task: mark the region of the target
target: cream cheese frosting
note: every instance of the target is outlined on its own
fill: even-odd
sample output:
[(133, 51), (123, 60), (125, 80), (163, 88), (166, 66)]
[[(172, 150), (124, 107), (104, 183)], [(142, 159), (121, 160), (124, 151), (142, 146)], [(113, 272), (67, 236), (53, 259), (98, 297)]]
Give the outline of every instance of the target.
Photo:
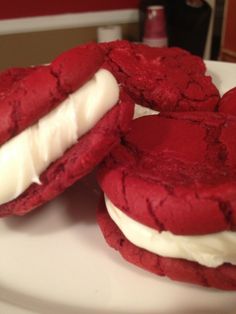
[(236, 266), (236, 232), (227, 231), (205, 235), (195, 236), (189, 236), (175, 235), (168, 231), (159, 232), (134, 220), (128, 216), (119, 209), (105, 196), (105, 201), (107, 210), (111, 218), (129, 241), (138, 247), (145, 249), (150, 252), (164, 257), (177, 258), (193, 261), (205, 266), (214, 268), (226, 263), (230, 263)]
[(107, 112), (119, 101), (119, 87), (117, 82), (113, 75), (108, 71), (104, 69), (100, 69), (93, 77), (93, 78), (72, 94), (47, 115), (40, 119), (37, 123), (21, 132), (20, 134), (11, 139), (0, 147), (0, 163), (1, 167), (0, 176), (1, 187), (0, 196), (0, 204), (3, 204), (16, 198), (23, 192), (33, 183), (40, 184), (40, 176), (45, 169), (54, 161), (62, 156), (67, 149), (77, 142), (77, 139), (90, 130), (103, 116)]
[(147, 107), (142, 106), (138, 104), (135, 104), (134, 113), (133, 119), (136, 119), (143, 116), (152, 115), (156, 115), (160, 113), (161, 112), (159, 112), (155, 110), (153, 110)]

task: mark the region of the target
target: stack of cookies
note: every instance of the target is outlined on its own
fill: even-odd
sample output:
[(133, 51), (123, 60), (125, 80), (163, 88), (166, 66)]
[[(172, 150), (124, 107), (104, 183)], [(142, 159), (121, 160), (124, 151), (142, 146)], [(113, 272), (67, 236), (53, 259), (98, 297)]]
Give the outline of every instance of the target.
[[(9, 69), (0, 74), (0, 158), (2, 186), (0, 196), (0, 216), (22, 215), (55, 197), (98, 165), (98, 182), (104, 194), (98, 206), (97, 217), (102, 232), (109, 245), (120, 252), (126, 260), (158, 275), (181, 281), (228, 290), (236, 290), (236, 139), (233, 135), (236, 131), (236, 94), (234, 89), (221, 97), (210, 77), (206, 75), (206, 69), (203, 60), (179, 48), (152, 48), (123, 41), (80, 46), (61, 54), (50, 65)], [(139, 104), (139, 118), (133, 119), (135, 104)]]

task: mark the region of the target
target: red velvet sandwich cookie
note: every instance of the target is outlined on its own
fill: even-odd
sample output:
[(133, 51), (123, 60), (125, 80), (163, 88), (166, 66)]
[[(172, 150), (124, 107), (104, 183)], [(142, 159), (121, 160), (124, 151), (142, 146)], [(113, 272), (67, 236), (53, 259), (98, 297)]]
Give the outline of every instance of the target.
[(149, 107), (158, 111), (212, 111), (216, 110), (219, 99), (219, 92), (212, 82), (211, 78), (205, 74), (206, 68), (202, 59), (178, 48), (155, 48), (137, 44), (132, 44), (125, 41), (119, 41), (115, 42), (102, 44), (103, 49), (107, 52), (107, 66), (113, 73), (129, 94), (138, 104)]
[(222, 112), (234, 115), (236, 115), (236, 87), (234, 87), (223, 95), (219, 103), (219, 111)]
[(74, 48), (62, 54), (49, 65), (22, 69), (15, 69), (4, 72), (0, 77), (8, 77), (7, 82), (2, 84), (0, 103), (0, 159), (1, 171), (0, 176), (2, 184), (0, 196), (0, 217), (13, 214), (21, 215), (46, 202), (65, 190), (70, 185), (93, 169), (120, 139), (121, 134), (127, 131), (133, 115), (133, 103), (118, 84), (114, 76), (109, 71), (102, 68), (105, 58), (104, 52), (94, 43)]
[(146, 116), (133, 121), (131, 130), (120, 145), (113, 150), (100, 167), (98, 178), (101, 187), (105, 194), (105, 200), (100, 203), (98, 213), (98, 221), (102, 231), (109, 245), (119, 251), (125, 259), (143, 268), (162, 276), (166, 275), (173, 279), (227, 290), (236, 289), (236, 144), (236, 140), (232, 135), (236, 130), (236, 118), (218, 113), (197, 113), (167, 113), (160, 116)]

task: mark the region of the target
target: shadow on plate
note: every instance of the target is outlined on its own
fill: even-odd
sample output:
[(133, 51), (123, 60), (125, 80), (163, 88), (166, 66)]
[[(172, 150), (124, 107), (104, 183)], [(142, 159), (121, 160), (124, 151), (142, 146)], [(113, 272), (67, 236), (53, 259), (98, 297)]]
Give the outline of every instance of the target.
[[(33, 299), (28, 299), (28, 297), (22, 293), (15, 293), (15, 299), (14, 303), (9, 302), (4, 296), (0, 299), (7, 304), (12, 305), (19, 309), (31, 311), (34, 313), (43, 314), (50, 314), (54, 313), (61, 314), (134, 314), (134, 311), (116, 311), (111, 308), (107, 310), (105, 305), (103, 309), (94, 309), (92, 306), (87, 308), (75, 307), (69, 305), (51, 302), (47, 300), (37, 299), (31, 298)], [(141, 311), (135, 311), (135, 314), (236, 314), (236, 310), (227, 310), (223, 312), (219, 310), (220, 311), (201, 309), (200, 308), (195, 310), (184, 309), (180, 311), (174, 311), (169, 312), (165, 311), (151, 310), (152, 311), (146, 310), (145, 312)], [(13, 291), (11, 291), (12, 296)]]

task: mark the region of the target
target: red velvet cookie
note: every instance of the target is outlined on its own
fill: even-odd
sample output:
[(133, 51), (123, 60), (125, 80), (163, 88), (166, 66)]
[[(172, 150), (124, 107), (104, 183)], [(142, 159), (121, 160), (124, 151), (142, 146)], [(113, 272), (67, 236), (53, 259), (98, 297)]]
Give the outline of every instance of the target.
[[(236, 139), (232, 136), (236, 131), (236, 117), (215, 113), (190, 112), (188, 113), (164, 113), (158, 116), (146, 116), (133, 121), (130, 132), (126, 135), (121, 144), (113, 150), (100, 167), (98, 174), (99, 184), (111, 203), (129, 218), (141, 225), (150, 228), (159, 234), (169, 232), (175, 236), (201, 237), (219, 234), (223, 231), (230, 231), (232, 235), (236, 229)], [(108, 243), (122, 254), (125, 259), (143, 268), (163, 276), (165, 275), (173, 279), (223, 289), (236, 289), (236, 266), (226, 262), (216, 267), (209, 267), (194, 260), (188, 260), (183, 258), (163, 257), (132, 244), (112, 220), (107, 211), (104, 202), (100, 203), (98, 213), (98, 221), (101, 229)]]
[(101, 45), (107, 55), (107, 62), (106, 66), (110, 69), (129, 94), (138, 104), (146, 106), (159, 111), (215, 111), (219, 100), (219, 92), (212, 82), (211, 78), (205, 74), (206, 70), (205, 65), (200, 58), (178, 48), (155, 48), (137, 44), (133, 44), (123, 41), (116, 41), (118, 42), (106, 43)]
[(236, 115), (236, 87), (234, 87), (223, 95), (219, 103), (219, 112), (222, 112), (234, 115)]
[(138, 247), (131, 243), (122, 233), (112, 220), (108, 214), (105, 205), (103, 201), (101, 201), (97, 213), (98, 222), (102, 232), (108, 244), (122, 255), (124, 259), (135, 265), (160, 276), (166, 276), (173, 280), (190, 283), (207, 287), (212, 287), (224, 290), (236, 290), (236, 266), (226, 263), (215, 268), (203, 266), (195, 262), (188, 261), (183, 259), (175, 258), (162, 257), (156, 254), (151, 253), (144, 249)]
[[(50, 65), (24, 69), (13, 69), (2, 73), (2, 77), (8, 78), (6, 83), (2, 83), (0, 103), (0, 146), (6, 144), (49, 113), (66, 99), (76, 90), (92, 78), (97, 71), (102, 68), (105, 58), (104, 53), (98, 45), (94, 44), (87, 44), (89, 45), (79, 46), (62, 54), (53, 61)], [(94, 168), (120, 139), (121, 134), (127, 131), (133, 115), (133, 102), (120, 87), (120, 95), (118, 103), (100, 119), (94, 127), (84, 135), (58, 159), (53, 161), (45, 171), (40, 175), (40, 184), (32, 183), (21, 195), (10, 201), (0, 205), (0, 216), (4, 216), (13, 214), (17, 215), (21, 215), (42, 204), (64, 191), (67, 187)]]
[(98, 178), (102, 189), (113, 203), (132, 218), (146, 225), (159, 231), (167, 230), (179, 235), (195, 235), (213, 233), (228, 230), (236, 230), (236, 138), (231, 135), (236, 133), (236, 118), (217, 113), (202, 113), (176, 113), (159, 116), (148, 116), (137, 119), (132, 122), (132, 129), (124, 139), (123, 144), (114, 149), (110, 155), (105, 161), (100, 169)]
[(14, 68), (11, 68), (1, 72), (0, 75), (0, 99), (1, 99), (7, 96), (6, 95), (11, 89), (14, 84), (15, 84), (24, 77), (33, 72), (37, 67), (22, 67), (16, 68), (18, 67)]

